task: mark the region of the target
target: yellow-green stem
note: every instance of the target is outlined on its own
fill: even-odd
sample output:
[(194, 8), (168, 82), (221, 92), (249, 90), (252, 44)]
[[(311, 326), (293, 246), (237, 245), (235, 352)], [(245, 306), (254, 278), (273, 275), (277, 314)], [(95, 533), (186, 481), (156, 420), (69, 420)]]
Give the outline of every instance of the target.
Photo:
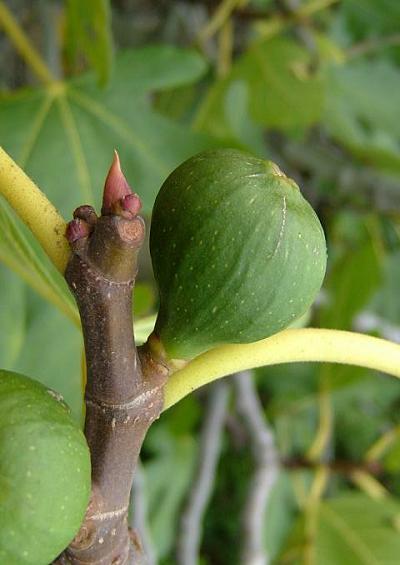
[(364, 457), (365, 462), (369, 462), (378, 461), (391, 446), (396, 440), (400, 435), (400, 425), (388, 430), (382, 434), (376, 442), (369, 448)]
[(228, 75), (232, 65), (233, 45), (234, 36), (232, 19), (228, 19), (224, 24), (221, 29), (219, 33), (218, 40), (218, 49), (217, 70), (217, 74), (219, 78), (223, 78)]
[(240, 371), (263, 366), (296, 362), (328, 362), (362, 366), (400, 377), (400, 345), (386, 340), (352, 332), (345, 331), (307, 328), (309, 329), (289, 329), (263, 340), (250, 344), (227, 345), (218, 347), (199, 356), (171, 376), (165, 388), (164, 410), (168, 408), (196, 389), (221, 377)]
[(329, 471), (328, 467), (324, 465), (317, 466), (317, 468), (310, 488), (308, 492), (305, 507), (305, 515), (304, 513), (305, 522), (304, 526), (305, 532), (305, 540), (303, 560), (304, 565), (315, 565), (315, 541), (318, 524), (318, 514), (321, 501), (329, 480)]
[(321, 460), (330, 440), (332, 431), (332, 423), (333, 413), (331, 399), (330, 374), (331, 366), (328, 365), (323, 368), (326, 369), (321, 372), (321, 381), (319, 385), (318, 399), (319, 419), (319, 423), (316, 435), (306, 454), (307, 459), (313, 462), (317, 462)]
[(284, 17), (280, 15), (274, 16), (264, 21), (261, 21), (255, 24), (255, 28), (259, 35), (259, 39), (262, 40), (269, 39), (279, 34), (291, 25), (306, 18), (308, 18), (316, 13), (328, 8), (340, 0), (313, 0), (300, 6), (288, 15)]
[(69, 245), (64, 236), (66, 227), (66, 222), (53, 205), (34, 183), (0, 146), (0, 192), (6, 199), (24, 223), (28, 226), (58, 270), (63, 274), (70, 254)]
[(205, 27), (201, 29), (198, 35), (198, 41), (202, 44), (216, 33), (224, 24), (228, 19), (235, 8), (239, 6), (242, 7), (247, 4), (247, 0), (223, 0), (219, 5), (215, 11), (211, 19), (207, 23)]
[(40, 55), (33, 46), (25, 34), (4, 2), (0, 1), (0, 28), (3, 28), (5, 32), (19, 53), (31, 69), (36, 75), (40, 81), (46, 84), (54, 81), (54, 78), (46, 65)]
[(353, 471), (350, 475), (351, 479), (355, 485), (369, 496), (375, 500), (381, 500), (386, 497), (389, 493), (387, 489), (373, 476), (369, 473), (363, 470), (359, 469)]

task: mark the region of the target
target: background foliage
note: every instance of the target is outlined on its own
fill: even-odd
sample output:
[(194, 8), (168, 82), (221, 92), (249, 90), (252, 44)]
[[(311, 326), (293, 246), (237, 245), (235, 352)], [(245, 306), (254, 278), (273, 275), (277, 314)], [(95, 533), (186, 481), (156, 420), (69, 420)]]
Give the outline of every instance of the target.
[[(310, 325), (364, 331), (399, 340), (400, 300), (398, 295), (400, 240), (400, 123), (397, 116), (400, 103), (400, 3), (396, 0), (263, 0), (211, 2), (204, 1), (78, 0), (28, 2), (24, 0), (11, 0), (6, 3), (45, 60), (54, 79), (40, 82), (28, 61), (19, 56), (8, 33), (0, 37), (2, 60), (0, 82), (0, 142), (38, 183), (67, 219), (79, 203), (99, 203), (103, 180), (115, 147), (119, 150), (126, 175), (142, 198), (147, 219), (160, 184), (170, 171), (185, 158), (202, 149), (219, 146), (239, 147), (277, 162), (286, 173), (296, 179), (315, 208), (325, 228), (329, 249), (329, 269), (323, 290), (310, 316)], [(258, 393), (279, 452), (281, 471), (270, 498), (265, 517), (265, 547), (274, 563), (359, 564), (397, 563), (400, 550), (400, 424), (398, 414), (400, 395), (398, 383), (367, 370), (335, 366), (296, 365), (257, 370)], [(31, 375), (64, 394), (76, 417), (81, 418), (81, 339), (75, 305), (63, 281), (28, 232), (0, 200), (0, 366)], [(147, 501), (149, 535), (156, 563), (174, 563), (181, 528), (179, 519), (200, 455), (198, 437), (206, 401), (213, 389), (188, 398), (162, 416), (149, 433), (143, 455), (144, 495)], [(236, 407), (237, 389), (230, 383), (219, 464), (205, 520), (200, 563), (216, 565), (240, 563), (240, 521), (254, 467), (247, 428)], [(141, 279), (136, 298), (138, 339), (145, 339), (151, 328), (156, 299), (147, 248), (141, 255)]]

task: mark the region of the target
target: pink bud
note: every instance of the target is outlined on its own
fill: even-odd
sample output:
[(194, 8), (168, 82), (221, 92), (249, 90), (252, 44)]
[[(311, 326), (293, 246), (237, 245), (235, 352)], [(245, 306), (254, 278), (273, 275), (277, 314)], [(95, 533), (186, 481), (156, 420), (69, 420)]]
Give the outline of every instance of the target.
[(117, 202), (126, 196), (132, 194), (132, 191), (121, 169), (119, 157), (116, 149), (114, 152), (114, 158), (108, 173), (105, 183), (103, 197), (102, 214), (109, 214), (113, 213), (113, 207)]
[(90, 226), (84, 221), (80, 219), (75, 219), (70, 221), (67, 225), (65, 236), (69, 243), (73, 243), (88, 236), (90, 233)]
[(142, 204), (139, 196), (135, 193), (131, 193), (123, 197), (120, 201), (120, 207), (123, 212), (128, 212), (132, 218), (140, 212)]
[(76, 219), (81, 219), (88, 223), (90, 226), (94, 226), (97, 220), (97, 216), (93, 207), (89, 205), (82, 205), (75, 209), (73, 213), (73, 217)]

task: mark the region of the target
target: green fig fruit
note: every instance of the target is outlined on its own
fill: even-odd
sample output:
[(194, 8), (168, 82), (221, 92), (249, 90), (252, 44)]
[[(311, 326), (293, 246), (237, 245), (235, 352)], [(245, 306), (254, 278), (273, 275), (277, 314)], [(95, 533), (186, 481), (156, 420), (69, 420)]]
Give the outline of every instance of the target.
[(56, 393), (48, 390), (38, 382), (16, 373), (0, 370), (0, 563), (6, 565), (49, 565), (69, 544), (79, 529), (87, 507), (91, 488), (89, 451), (84, 435), (70, 415), (68, 407), (58, 398)]
[(160, 305), (154, 335), (159, 338), (168, 357), (174, 359), (190, 358), (218, 344), (254, 342), (282, 330), (307, 310), (321, 287), (326, 267), (326, 245), (323, 231), (317, 216), (311, 206), (303, 197), (296, 183), (284, 175), (274, 163), (257, 158), (238, 150), (221, 149), (203, 152), (185, 161), (166, 179), (155, 201), (151, 225), (150, 246), (155, 277), (159, 287)]

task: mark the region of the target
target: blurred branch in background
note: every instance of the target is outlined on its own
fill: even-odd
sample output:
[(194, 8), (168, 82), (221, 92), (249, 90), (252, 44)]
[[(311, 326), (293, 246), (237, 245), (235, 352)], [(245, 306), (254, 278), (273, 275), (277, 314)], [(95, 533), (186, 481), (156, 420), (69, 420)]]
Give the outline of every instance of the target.
[(270, 561), (265, 549), (263, 540), (265, 527), (265, 515), (270, 496), (279, 472), (279, 462), (273, 434), (265, 418), (263, 409), (251, 372), (244, 371), (234, 376), (237, 411), (242, 418), (248, 433), (248, 437), (255, 464), (253, 476), (250, 478), (249, 491), (242, 519), (242, 544), (241, 561), (242, 565), (265, 565)]
[(190, 489), (185, 507), (182, 513), (178, 534), (177, 549), (177, 564), (182, 565), (197, 565), (199, 560), (199, 554), (201, 542), (203, 517), (209, 501), (216, 478), (216, 471), (221, 452), (223, 432), (227, 410), (229, 394), (229, 385), (225, 382), (220, 382), (210, 386), (208, 399), (202, 427), (200, 434), (197, 470)]
[(244, 7), (248, 2), (248, 0), (224, 0), (220, 2), (212, 16), (204, 27), (200, 31), (198, 35), (198, 42), (201, 46), (216, 33), (220, 30), (229, 19), (236, 8)]
[(260, 39), (268, 39), (281, 33), (289, 26), (295, 24), (302, 23), (316, 13), (326, 9), (337, 3), (340, 0), (310, 0), (310, 1), (301, 5), (297, 9), (292, 10), (285, 14), (274, 15), (256, 23), (255, 27)]
[(0, 2), (0, 26), (8, 36), (21, 56), (23, 58), (40, 81), (46, 84), (54, 82), (54, 78), (38, 52), (25, 34), (4, 2)]
[(132, 485), (131, 498), (131, 503), (132, 513), (130, 521), (130, 527), (138, 532), (139, 539), (141, 540), (146, 565), (157, 565), (158, 562), (156, 549), (151, 538), (148, 520), (148, 509), (146, 493), (145, 474), (141, 462), (139, 461), (136, 467)]
[(37, 7), (42, 32), (43, 42), (43, 57), (50, 72), (55, 79), (59, 80), (63, 78), (63, 73), (61, 61), (60, 44), (59, 38), (60, 30), (59, 23), (62, 17), (63, 7), (60, 2), (51, 2), (48, 0), (38, 0)]
[(368, 54), (369, 55), (375, 52), (388, 47), (400, 45), (400, 33), (396, 33), (388, 36), (369, 38), (369, 39), (356, 44), (349, 47), (346, 53), (348, 59), (350, 59), (363, 56)]

